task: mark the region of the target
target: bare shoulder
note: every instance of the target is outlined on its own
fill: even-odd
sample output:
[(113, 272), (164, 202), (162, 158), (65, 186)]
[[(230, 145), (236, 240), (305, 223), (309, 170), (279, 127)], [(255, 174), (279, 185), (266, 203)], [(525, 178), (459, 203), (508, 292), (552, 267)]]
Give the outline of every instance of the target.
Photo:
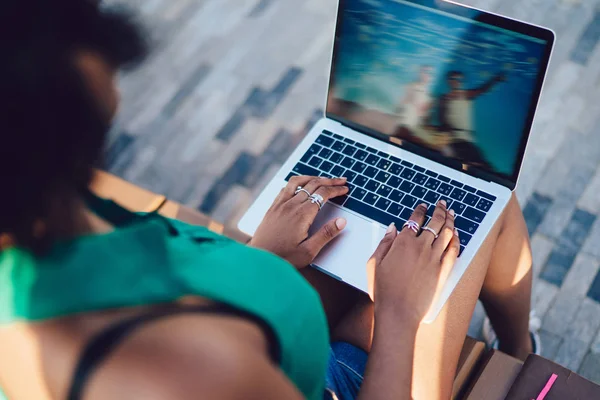
[(261, 331), (244, 321), (196, 316), (183, 316), (170, 319), (145, 327), (127, 340), (94, 375), (89, 382), (84, 396), (84, 400), (117, 399), (182, 399), (246, 399), (250, 398), (273, 399), (281, 398), (294, 399), (302, 398), (294, 386), (268, 357)]

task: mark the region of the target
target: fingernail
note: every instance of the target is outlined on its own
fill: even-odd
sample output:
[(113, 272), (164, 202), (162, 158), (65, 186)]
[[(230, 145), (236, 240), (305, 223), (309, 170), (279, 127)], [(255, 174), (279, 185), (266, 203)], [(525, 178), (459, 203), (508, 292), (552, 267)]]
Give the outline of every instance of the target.
[(337, 179), (345, 180), (346, 182), (347, 178), (348, 177), (341, 177)]
[(441, 200), (440, 199), (439, 204), (445, 207), (447, 206), (447, 202), (445, 200)]
[(343, 218), (338, 218), (335, 223), (337, 228), (340, 230), (342, 230), (346, 227), (347, 223), (347, 221)]
[(455, 212), (452, 208), (450, 211), (449, 209), (449, 214), (453, 217), (455, 217)]
[(392, 233), (395, 227), (395, 223), (391, 223), (387, 229), (386, 234), (388, 234)]
[(429, 205), (425, 203), (421, 203), (420, 206), (421, 207), (422, 207), (427, 210), (429, 207)]
[(454, 230), (454, 235), (457, 237), (459, 237), (459, 233), (456, 227)]

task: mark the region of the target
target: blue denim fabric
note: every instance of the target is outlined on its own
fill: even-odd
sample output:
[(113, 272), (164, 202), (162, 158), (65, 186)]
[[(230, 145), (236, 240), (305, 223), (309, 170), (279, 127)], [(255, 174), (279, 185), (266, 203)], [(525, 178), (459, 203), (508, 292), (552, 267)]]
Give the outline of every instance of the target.
[(365, 351), (347, 343), (339, 342), (331, 344), (330, 356), (326, 376), (326, 389), (325, 400), (355, 400), (362, 384), (368, 356)]

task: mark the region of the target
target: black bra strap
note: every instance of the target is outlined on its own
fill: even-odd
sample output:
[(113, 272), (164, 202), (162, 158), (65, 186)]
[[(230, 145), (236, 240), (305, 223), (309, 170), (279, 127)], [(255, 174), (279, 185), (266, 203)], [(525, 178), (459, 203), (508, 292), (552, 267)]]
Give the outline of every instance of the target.
[(255, 315), (221, 303), (212, 305), (204, 306), (171, 306), (159, 309), (116, 323), (94, 336), (86, 346), (78, 363), (72, 381), (67, 400), (81, 400), (86, 383), (107, 357), (131, 334), (144, 325), (160, 319), (186, 313), (198, 313), (238, 317), (249, 320), (258, 325), (266, 336), (270, 358), (277, 364), (281, 363), (281, 350), (279, 341), (273, 329), (261, 318)]

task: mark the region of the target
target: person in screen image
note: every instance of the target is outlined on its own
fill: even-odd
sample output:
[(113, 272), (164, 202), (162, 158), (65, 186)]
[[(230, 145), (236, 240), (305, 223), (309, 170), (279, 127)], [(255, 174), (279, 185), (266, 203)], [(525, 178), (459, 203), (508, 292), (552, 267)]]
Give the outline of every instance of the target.
[(448, 132), (451, 137), (445, 151), (446, 155), (459, 159), (471, 165), (491, 169), (490, 164), (477, 146), (473, 112), (474, 102), (477, 98), (491, 91), (497, 84), (506, 80), (506, 76), (502, 73), (495, 76), (477, 89), (463, 89), (464, 75), (461, 71), (450, 71), (447, 75), (447, 81), (450, 91), (439, 98), (438, 105), (438, 117), (441, 124), (440, 132)]
[(400, 116), (398, 121), (399, 125), (413, 131), (423, 124), (424, 120), (428, 117), (433, 100), (430, 94), (430, 87), (432, 79), (432, 66), (425, 65), (420, 68), (419, 80), (412, 83), (408, 86), (404, 95), (398, 108)]

